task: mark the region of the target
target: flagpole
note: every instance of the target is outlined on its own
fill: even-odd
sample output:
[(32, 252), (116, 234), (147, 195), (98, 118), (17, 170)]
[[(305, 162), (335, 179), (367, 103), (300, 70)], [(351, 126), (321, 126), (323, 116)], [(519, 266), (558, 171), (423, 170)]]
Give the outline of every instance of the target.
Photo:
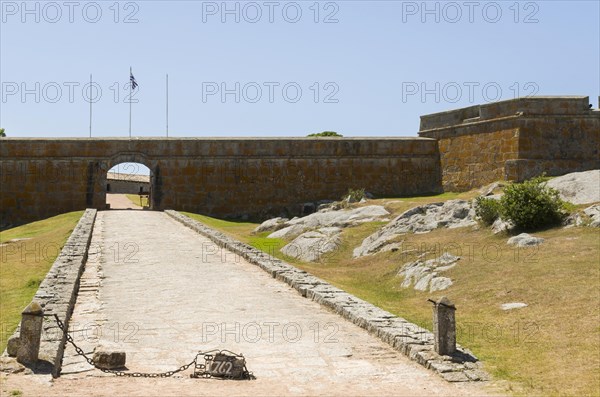
[(90, 115), (89, 134), (90, 139), (92, 136), (92, 91), (93, 86), (92, 79), (92, 74), (90, 74), (90, 86), (89, 105), (90, 106), (89, 113)]
[[(129, 136), (131, 139), (131, 128), (132, 110), (132, 89), (133, 83), (130, 78), (130, 92), (129, 101), (130, 105), (129, 108), (130, 112), (129, 113)], [(130, 76), (132, 76), (132, 69), (130, 66)]]
[(168, 87), (168, 74), (166, 74), (166, 137), (170, 136), (169, 135), (168, 124), (168, 115), (169, 103), (168, 98), (169, 100), (168, 92), (169, 94)]

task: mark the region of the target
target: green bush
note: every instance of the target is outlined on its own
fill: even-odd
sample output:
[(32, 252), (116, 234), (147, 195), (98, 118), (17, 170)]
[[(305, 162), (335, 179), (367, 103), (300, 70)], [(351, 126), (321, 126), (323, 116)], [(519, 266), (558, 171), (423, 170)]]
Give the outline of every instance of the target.
[(366, 196), (365, 190), (364, 188), (358, 189), (354, 189), (350, 188), (347, 193), (343, 198), (342, 196), (342, 200), (348, 199), (348, 202), (358, 202), (362, 200), (362, 199), (367, 197)]
[(324, 132), (317, 133), (313, 133), (308, 135), (308, 137), (343, 137), (343, 135), (333, 131), (322, 131)]
[(500, 202), (501, 201), (490, 198), (483, 197), (479, 196), (481, 197), (477, 197), (475, 209), (476, 215), (481, 221), (484, 225), (489, 225), (493, 224), (495, 220), (499, 218), (501, 209)]
[(502, 218), (513, 222), (518, 229), (528, 230), (541, 228), (558, 224), (566, 217), (565, 204), (559, 197), (558, 191), (552, 188), (546, 186), (546, 179), (542, 176), (520, 183), (511, 184), (505, 187), (503, 196), (500, 201), (501, 209), (500, 214)]

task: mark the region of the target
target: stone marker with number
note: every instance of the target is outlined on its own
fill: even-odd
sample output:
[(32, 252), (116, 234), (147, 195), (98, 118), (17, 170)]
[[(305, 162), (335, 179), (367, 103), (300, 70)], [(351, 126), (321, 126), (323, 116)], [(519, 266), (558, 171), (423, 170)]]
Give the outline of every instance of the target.
[(40, 304), (33, 300), (22, 312), (22, 316), (17, 353), (17, 361), (23, 364), (35, 365), (38, 360), (43, 322), (43, 310)]

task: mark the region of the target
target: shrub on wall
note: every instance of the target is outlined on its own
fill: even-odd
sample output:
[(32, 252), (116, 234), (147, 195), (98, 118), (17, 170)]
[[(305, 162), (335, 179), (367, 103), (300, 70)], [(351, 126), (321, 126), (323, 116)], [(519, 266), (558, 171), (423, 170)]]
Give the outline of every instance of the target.
[(476, 198), (475, 209), (476, 215), (482, 223), (489, 226), (495, 222), (499, 217), (501, 208), (500, 201), (490, 198), (480, 196)]
[(499, 211), (502, 218), (512, 221), (518, 229), (536, 229), (559, 224), (566, 217), (565, 204), (560, 198), (558, 191), (549, 187), (545, 183), (546, 179), (542, 176), (520, 183), (511, 184), (505, 187), (503, 196), (500, 201), (501, 210)]

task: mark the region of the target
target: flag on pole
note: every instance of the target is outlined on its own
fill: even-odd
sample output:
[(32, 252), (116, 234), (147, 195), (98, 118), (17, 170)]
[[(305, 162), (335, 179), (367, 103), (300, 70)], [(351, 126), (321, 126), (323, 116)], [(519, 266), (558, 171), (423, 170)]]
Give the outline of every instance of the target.
[(92, 74), (90, 74), (90, 86), (89, 105), (89, 136), (91, 139), (92, 135), (92, 95), (93, 85)]
[(133, 90), (137, 88), (138, 87), (138, 83), (136, 81), (135, 77), (133, 76), (131, 68), (130, 69), (130, 81), (131, 87)]
[(131, 138), (131, 133), (132, 127), (131, 129), (132, 119), (132, 104), (133, 100), (132, 95), (132, 91), (138, 87), (138, 85), (132, 73), (132, 69), (130, 65), (130, 85), (129, 106), (129, 111), (130, 109), (129, 116), (129, 135)]

